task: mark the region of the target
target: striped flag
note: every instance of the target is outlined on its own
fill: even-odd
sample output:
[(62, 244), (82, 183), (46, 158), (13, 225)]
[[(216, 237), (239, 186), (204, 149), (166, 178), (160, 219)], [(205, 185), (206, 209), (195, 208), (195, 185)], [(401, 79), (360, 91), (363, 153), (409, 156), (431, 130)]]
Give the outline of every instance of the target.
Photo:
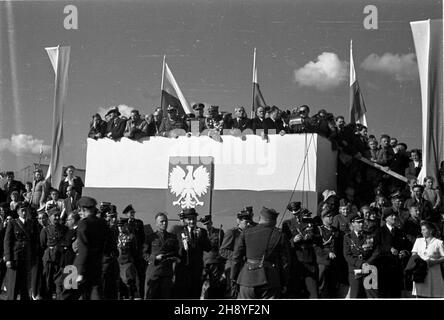
[(47, 52), (55, 73), (55, 91), (54, 98), (53, 121), (53, 128), (50, 163), (45, 180), (50, 181), (52, 186), (57, 186), (62, 177), (63, 165), (62, 154), (61, 154), (63, 146), (63, 116), (67, 93), (68, 73), (70, 54), (70, 46), (62, 47), (58, 46), (54, 47), (45, 48)]
[(366, 112), (366, 108), (356, 75), (354, 64), (353, 54), (352, 47), (352, 39), (350, 42), (350, 123), (358, 123), (367, 126), (367, 122), (365, 114)]
[(192, 113), (192, 109), (184, 96), (175, 79), (170, 69), (165, 61), (165, 55), (163, 61), (162, 77), (161, 88), (162, 93), (161, 96), (161, 106), (165, 118), (167, 114), (167, 110), (168, 106), (173, 106), (178, 107), (179, 115), (181, 116)]
[(253, 97), (252, 112), (252, 116), (253, 118), (258, 107), (265, 107), (266, 103), (261, 92), (257, 79), (256, 55), (256, 48), (254, 48), (253, 67), (253, 80), (252, 78), (253, 86)]

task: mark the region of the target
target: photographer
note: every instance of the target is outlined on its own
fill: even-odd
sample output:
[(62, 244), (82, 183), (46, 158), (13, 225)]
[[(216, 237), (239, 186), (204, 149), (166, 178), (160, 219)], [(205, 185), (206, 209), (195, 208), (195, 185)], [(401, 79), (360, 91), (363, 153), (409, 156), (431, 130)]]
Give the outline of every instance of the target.
[(307, 105), (303, 105), (298, 108), (294, 110), (290, 116), (289, 123), (289, 132), (292, 133), (313, 133), (314, 131), (313, 124), (311, 119), (309, 115), (310, 110), (308, 106)]

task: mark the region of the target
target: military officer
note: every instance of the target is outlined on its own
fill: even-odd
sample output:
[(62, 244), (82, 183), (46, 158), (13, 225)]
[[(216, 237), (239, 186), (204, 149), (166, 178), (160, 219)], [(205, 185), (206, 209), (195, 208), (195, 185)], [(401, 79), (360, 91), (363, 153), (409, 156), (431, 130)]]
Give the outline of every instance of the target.
[(146, 236), (146, 238), (143, 249), (143, 256), (148, 265), (146, 272), (145, 299), (167, 299), (171, 298), (171, 292), (173, 284), (174, 271), (173, 268), (174, 264), (179, 261), (178, 253), (179, 247), (179, 243), (176, 235), (167, 231), (168, 225), (168, 216), (164, 213), (157, 213), (155, 217), (157, 231)]
[(168, 106), (167, 111), (168, 117), (163, 119), (159, 129), (158, 135), (165, 137), (170, 137), (177, 138), (179, 135), (177, 129), (183, 130), (184, 134), (187, 130), (187, 126), (184, 120), (179, 116), (178, 112), (178, 108), (175, 106)]
[(102, 261), (102, 270), (101, 274), (102, 280), (103, 298), (114, 300), (118, 298), (118, 291), (120, 283), (119, 273), (120, 273), (118, 258), (119, 253), (117, 248), (118, 236), (119, 233), (117, 225), (117, 214), (115, 205), (111, 205), (111, 211), (106, 211), (107, 231), (109, 236), (108, 240), (105, 244)]
[[(188, 121), (188, 131), (193, 133), (194, 134), (198, 133), (192, 131), (197, 129), (200, 134), (205, 128), (204, 105), (203, 103), (197, 103), (192, 106), (194, 113), (194, 118), (189, 118)], [(193, 128), (193, 126), (196, 126), (196, 129)]]
[(8, 269), (7, 284), (7, 300), (16, 300), (19, 294), (21, 300), (29, 300), (28, 273), (30, 272), (32, 256), (36, 253), (36, 244), (38, 244), (38, 237), (36, 225), (26, 218), (27, 212), (29, 209), (27, 203), (19, 202), (17, 209), (18, 218), (11, 220), (6, 227), (4, 242), (4, 258)]
[(224, 123), (223, 122), (223, 118), (219, 113), (219, 106), (218, 106), (213, 105), (208, 108), (208, 115), (205, 122), (205, 129), (209, 131), (209, 134), (214, 133), (221, 134), (222, 132)]
[(203, 257), (204, 261), (205, 275), (208, 279), (209, 287), (205, 297), (211, 299), (219, 299), (223, 298), (225, 286), (225, 280), (224, 269), (225, 259), (218, 253), (224, 236), (224, 232), (221, 227), (220, 229), (213, 227), (211, 215), (205, 215), (200, 221), (206, 228), (211, 245), (211, 249), (209, 252), (205, 252)]
[(74, 263), (78, 273), (77, 282), (79, 286), (79, 291), (83, 296), (83, 300), (100, 300), (102, 297), (102, 284), (101, 279), (102, 261), (105, 244), (108, 240), (109, 236), (109, 230), (104, 220), (97, 217), (97, 203), (95, 199), (90, 197), (81, 197), (78, 202), (79, 211), (84, 217), (79, 223), (77, 228), (78, 250)]
[(375, 260), (373, 241), (365, 236), (362, 230), (364, 219), (357, 214), (350, 214), (349, 219), (352, 230), (344, 236), (343, 249), (344, 256), (348, 264), (350, 291), (350, 298), (377, 298), (377, 290), (372, 288), (364, 288), (363, 281), (365, 276), (367, 275), (366, 268), (374, 264)]
[(224, 271), (227, 285), (225, 297), (229, 298), (237, 298), (238, 293), (236, 290), (237, 286), (232, 287), (232, 283), (237, 279), (231, 279), (231, 268), (233, 264), (233, 254), (236, 242), (239, 238), (242, 231), (249, 227), (253, 226), (253, 214), (252, 207), (247, 207), (252, 209), (250, 210), (244, 209), (240, 211), (237, 215), (237, 227), (229, 229), (225, 234), (222, 243), (220, 247), (219, 252), (222, 257), (226, 259), (225, 269)]
[(184, 298), (199, 299), (201, 294), (203, 265), (203, 251), (209, 252), (211, 249), (211, 244), (206, 230), (197, 226), (197, 216), (198, 214), (194, 208), (193, 208), (183, 210), (183, 215), (187, 226), (182, 227), (180, 231), (178, 240), (180, 245), (179, 252), (180, 263), (177, 264), (175, 277), (176, 281), (177, 292), (180, 298)]
[(314, 242), (317, 231), (314, 227), (313, 221), (310, 217), (311, 213), (305, 209), (301, 209), (301, 202), (291, 202), (286, 208), (295, 216), (292, 218), (283, 222), (282, 231), (290, 241), (291, 245), (291, 270), (292, 277), (288, 294), (289, 297), (304, 298), (304, 297), (313, 298), (318, 298), (318, 266), (316, 260), (316, 256), (314, 248)]
[(287, 287), (290, 259), (288, 243), (285, 234), (275, 227), (278, 214), (274, 209), (270, 209), (263, 207), (260, 213), (259, 225), (245, 229), (241, 234), (234, 250), (233, 257), (233, 264), (230, 278), (235, 279), (240, 288), (238, 298), (241, 299), (268, 299), (279, 298), (281, 293), (285, 293)]
[(56, 287), (55, 282), (57, 274), (59, 273), (61, 268), (60, 261), (63, 249), (62, 244), (67, 232), (67, 227), (61, 224), (60, 219), (61, 211), (56, 208), (49, 210), (51, 224), (46, 228), (42, 229), (40, 236), (40, 246), (44, 252), (42, 260), (43, 262), (43, 280), (45, 283), (46, 292), (44, 298), (48, 300), (52, 300), (52, 296), (56, 291)]

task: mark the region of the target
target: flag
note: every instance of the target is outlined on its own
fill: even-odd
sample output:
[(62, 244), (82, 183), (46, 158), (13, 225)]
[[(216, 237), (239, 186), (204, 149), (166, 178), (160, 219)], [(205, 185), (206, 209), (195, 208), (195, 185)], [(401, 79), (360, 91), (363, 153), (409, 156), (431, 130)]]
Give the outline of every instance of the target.
[(366, 108), (356, 75), (354, 66), (354, 62), (352, 48), (352, 39), (350, 42), (350, 123), (358, 123), (367, 126), (367, 122), (365, 114), (366, 112)]
[(165, 61), (165, 57), (164, 55), (162, 75), (161, 92), (161, 107), (165, 118), (167, 114), (167, 108), (169, 105), (178, 107), (179, 115), (183, 116), (187, 114), (193, 113), (187, 101), (177, 83), (170, 69)]
[(421, 184), (426, 176), (430, 176), (434, 178), (434, 185), (437, 186), (438, 176), (438, 170), (440, 166), (440, 162), (444, 159), (444, 131), (443, 127), (444, 119), (443, 90), (443, 29), (442, 20), (427, 20), (410, 22), (414, 41), (418, 65), (421, 90), (422, 106), (422, 168), (417, 179)]
[(63, 165), (62, 154), (61, 154), (63, 147), (63, 116), (67, 93), (68, 73), (70, 54), (70, 46), (64, 47), (57, 46), (45, 48), (47, 52), (55, 74), (55, 91), (54, 98), (53, 123), (51, 153), (50, 163), (46, 177), (46, 180), (50, 182), (52, 186), (56, 186), (62, 177)]
[(257, 79), (256, 55), (256, 48), (254, 48), (253, 65), (253, 77), (252, 81), (253, 85), (253, 97), (252, 112), (252, 116), (253, 118), (258, 107), (265, 107), (266, 103), (261, 92)]

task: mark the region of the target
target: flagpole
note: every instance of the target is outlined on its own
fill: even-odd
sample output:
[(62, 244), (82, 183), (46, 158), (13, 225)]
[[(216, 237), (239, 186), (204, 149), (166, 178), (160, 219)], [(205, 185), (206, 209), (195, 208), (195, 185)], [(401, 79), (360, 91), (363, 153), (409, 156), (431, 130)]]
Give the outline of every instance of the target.
[[(163, 58), (162, 70), (161, 85), (161, 95), (160, 108), (164, 111), (163, 108), (163, 101), (164, 97), (163, 92), (164, 81), (165, 63), (166, 56), (164, 53)], [(167, 117), (165, 112), (162, 112), (162, 119), (165, 119)]]
[[(350, 39), (350, 65), (349, 84), (349, 91), (352, 90), (352, 80), (353, 76), (352, 74), (354, 70), (354, 65), (352, 49), (352, 39)], [(348, 112), (350, 115), (350, 123), (352, 120), (352, 113), (351, 115), (353, 105), (353, 101), (350, 95), (349, 108)]]
[(165, 61), (166, 55), (164, 55), (163, 58), (162, 71), (161, 86), (161, 90), (163, 90), (164, 78), (165, 65)]
[[(258, 81), (255, 78), (256, 66), (256, 48), (254, 48), (253, 62), (253, 66), (252, 91), (252, 105), (251, 118), (254, 118), (255, 114), (254, 105), (255, 87), (255, 83), (254, 82), (255, 80)], [(256, 76), (257, 78), (257, 75)]]

